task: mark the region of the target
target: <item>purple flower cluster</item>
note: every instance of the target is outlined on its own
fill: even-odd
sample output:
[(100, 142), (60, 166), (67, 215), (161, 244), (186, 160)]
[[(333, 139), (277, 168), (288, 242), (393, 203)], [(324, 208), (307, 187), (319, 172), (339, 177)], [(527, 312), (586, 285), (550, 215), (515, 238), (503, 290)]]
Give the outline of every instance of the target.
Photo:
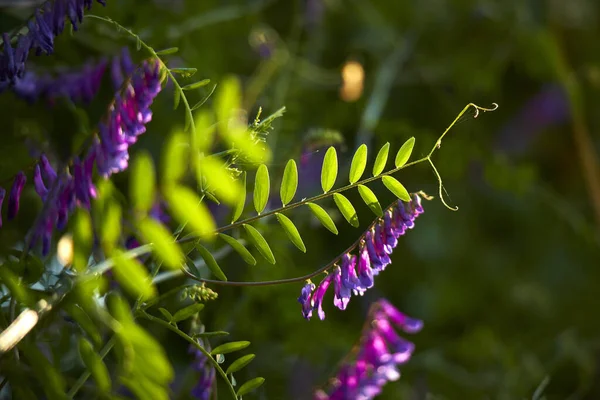
[[(194, 346), (190, 346), (189, 350), (194, 356), (193, 368), (199, 373), (199, 379), (198, 381), (192, 390), (191, 394), (193, 398), (201, 400), (209, 400), (212, 392), (212, 388), (216, 375), (214, 367), (207, 362), (207, 357), (199, 350)], [(207, 348), (201, 340), (200, 344)]]
[(326, 317), (322, 307), (323, 298), (329, 286), (333, 283), (334, 289), (334, 305), (341, 310), (345, 309), (350, 300), (352, 294), (363, 295), (365, 291), (373, 286), (374, 276), (382, 272), (391, 261), (389, 256), (397, 245), (399, 237), (404, 234), (407, 229), (412, 229), (417, 216), (423, 213), (421, 199), (418, 194), (413, 194), (411, 202), (403, 202), (399, 200), (385, 210), (383, 218), (379, 218), (375, 223), (363, 236), (359, 243), (357, 255), (344, 254), (335, 263), (332, 272), (328, 273), (315, 290), (315, 285), (309, 280), (302, 289), (298, 301), (302, 306), (303, 316), (307, 319), (311, 318), (313, 311), (317, 311), (319, 317), (322, 321)]
[[(97, 195), (93, 180), (93, 170), (95, 164), (99, 174), (106, 177), (127, 168), (129, 155), (128, 150), (129, 146), (136, 142), (138, 136), (145, 131), (145, 124), (151, 120), (152, 114), (150, 108), (152, 102), (161, 89), (158, 63), (146, 61), (134, 72), (123, 91), (123, 95), (117, 94), (114, 103), (110, 106), (107, 124), (101, 123), (99, 127), (99, 138), (95, 138), (91, 147), (82, 159), (75, 157), (69, 169), (57, 175), (46, 157), (42, 156), (34, 169), (33, 179), (35, 190), (44, 203), (48, 203), (48, 207), (40, 224), (32, 230), (31, 245), (42, 239), (42, 254), (46, 255), (49, 251), (53, 228), (64, 229), (69, 214), (76, 206), (89, 208), (91, 200)], [(26, 181), (26, 175), (21, 171), (15, 178), (9, 197), (7, 217), (11, 219), (15, 217), (18, 211), (21, 193)], [(0, 197), (4, 198), (4, 190), (0, 189)]]
[(359, 348), (356, 352), (356, 357), (342, 366), (335, 378), (331, 380), (326, 390), (318, 390), (314, 396), (314, 400), (344, 400), (348, 399), (363, 400), (369, 400), (380, 394), (383, 387), (387, 382), (398, 380), (400, 376), (398, 366), (406, 363), (410, 358), (414, 350), (414, 344), (404, 339), (396, 333), (397, 328), (409, 334), (419, 332), (423, 326), (422, 321), (408, 317), (386, 300), (382, 299), (374, 304), (369, 315), (369, 323), (363, 332)]
[[(31, 50), (35, 48), (37, 56), (42, 53), (51, 54), (54, 49), (54, 40), (64, 29), (66, 17), (70, 20), (74, 30), (78, 30), (78, 25), (83, 21), (84, 9), (91, 9), (94, 0), (54, 0), (45, 2), (43, 7), (36, 10), (35, 17), (27, 23), (28, 31), (25, 35), (19, 35), (14, 50), (11, 44), (11, 38), (7, 33), (3, 34), (4, 49), (0, 54), (0, 85), (8, 83), (12, 85), (16, 84), (18, 80), (23, 78), (25, 74), (25, 63)], [(95, 0), (105, 6), (105, 0)]]

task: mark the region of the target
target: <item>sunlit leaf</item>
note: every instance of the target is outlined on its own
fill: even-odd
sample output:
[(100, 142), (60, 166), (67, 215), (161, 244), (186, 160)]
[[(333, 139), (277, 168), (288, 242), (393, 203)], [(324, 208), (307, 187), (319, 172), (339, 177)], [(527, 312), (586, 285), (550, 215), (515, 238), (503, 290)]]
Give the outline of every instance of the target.
[(337, 154), (335, 149), (332, 145), (327, 151), (323, 162), (321, 174), (321, 183), (324, 193), (327, 193), (333, 186), (337, 177), (338, 167)]
[(153, 162), (149, 153), (145, 151), (141, 151), (134, 159), (131, 168), (130, 185), (129, 187), (132, 204), (136, 211), (146, 214), (150, 210), (154, 203), (155, 192), (155, 171)]
[(214, 105), (218, 120), (223, 130), (229, 129), (228, 128), (229, 121), (240, 108), (242, 99), (241, 89), (241, 85), (238, 79), (234, 76), (228, 76), (223, 79), (220, 85), (215, 98), (215, 105)]
[(359, 222), (358, 217), (356, 211), (350, 201), (343, 195), (338, 193), (334, 193), (333, 198), (335, 203), (342, 214), (351, 226), (355, 227), (359, 227)]
[(170, 47), (172, 48), (168, 48), (161, 50), (156, 51), (156, 55), (160, 56), (163, 55), (168, 55), (177, 53), (179, 49), (178, 47)]
[(162, 183), (169, 184), (175, 183), (181, 179), (187, 170), (189, 150), (187, 137), (184, 133), (176, 131), (168, 138), (162, 157), (162, 170)]
[(240, 183), (233, 178), (227, 169), (225, 164), (215, 157), (199, 157), (197, 165), (197, 180), (200, 185), (205, 181), (209, 190), (213, 191), (218, 198), (229, 204), (235, 204), (239, 199), (241, 191)]
[(389, 151), (390, 153), (390, 142), (383, 145), (377, 154), (377, 156), (375, 159), (375, 164), (373, 164), (373, 176), (376, 176), (382, 173), (384, 169), (387, 162), (388, 156)]
[(358, 190), (361, 197), (365, 203), (371, 210), (375, 214), (379, 217), (383, 217), (383, 212), (380, 204), (377, 198), (371, 189), (363, 185), (359, 185)]
[(239, 195), (233, 210), (232, 223), (239, 219), (243, 212), (246, 200), (246, 177), (247, 175), (245, 171), (240, 175), (240, 182), (241, 186)]
[(197, 242), (196, 248), (204, 260), (206, 265), (216, 278), (223, 281), (227, 281), (227, 278), (219, 266), (216, 260), (212, 254), (205, 247), (198, 243)]
[(382, 179), (384, 185), (395, 195), (400, 199), (407, 202), (411, 200), (408, 192), (405, 188), (399, 181), (394, 178), (390, 176), (383, 176)]
[(303, 242), (298, 230), (291, 220), (285, 215), (280, 213), (276, 213), (276, 217), (290, 240), (297, 248), (303, 252), (306, 252), (306, 248)]
[(167, 200), (174, 217), (181, 223), (187, 223), (189, 228), (201, 237), (208, 239), (212, 238), (215, 230), (215, 223), (210, 212), (205, 205), (201, 202), (199, 197), (191, 190), (183, 186), (173, 186), (164, 194)]
[(101, 392), (106, 393), (111, 390), (111, 382), (110, 375), (106, 366), (100, 356), (95, 352), (91, 343), (80, 337), (78, 347), (80, 356), (86, 367), (94, 379), (97, 387)]
[(254, 205), (256, 210), (258, 214), (261, 214), (265, 208), (267, 203), (269, 199), (270, 189), (270, 182), (268, 169), (265, 164), (261, 164), (258, 168), (256, 174), (255, 180), (254, 195)]
[(200, 312), (204, 307), (204, 304), (199, 303), (195, 303), (177, 311), (173, 316), (173, 321), (175, 322), (179, 322), (185, 320), (194, 316)]
[(235, 342), (231, 342), (218, 346), (211, 351), (211, 355), (222, 354), (226, 354), (238, 351), (248, 347), (251, 343), (248, 341), (237, 341)]
[(183, 77), (190, 77), (194, 75), (197, 71), (197, 69), (195, 68), (172, 68), (169, 70), (173, 73), (181, 75)]
[(153, 252), (164, 264), (166, 266), (172, 269), (179, 269), (184, 259), (183, 254), (178, 244), (174, 241), (170, 231), (162, 224), (151, 218), (147, 217), (140, 221), (137, 225), (137, 227), (139, 234), (145, 243), (151, 243)]
[(307, 205), (315, 216), (321, 223), (323, 226), (333, 233), (337, 235), (338, 231), (333, 221), (326, 211), (320, 206), (314, 203), (307, 203)]
[(219, 232), (218, 236), (230, 245), (242, 258), (245, 262), (251, 265), (256, 265), (256, 260), (248, 250), (239, 242), (235, 238)]
[(143, 299), (147, 299), (154, 296), (156, 292), (146, 269), (136, 258), (126, 258), (120, 250), (115, 249), (113, 256), (114, 264), (113, 269), (116, 280), (121, 284), (124, 289), (133, 295), (141, 297)]
[(193, 90), (204, 86), (210, 83), (210, 79), (203, 79), (203, 80), (195, 82), (191, 84), (186, 85), (182, 87), (182, 90)]
[(253, 354), (249, 354), (239, 358), (232, 363), (231, 364), (226, 370), (226, 374), (231, 374), (236, 372), (242, 369), (248, 365), (255, 357), (255, 355)]
[(415, 142), (415, 138), (411, 137), (405, 142), (399, 150), (396, 156), (395, 160), (395, 164), (396, 168), (400, 168), (400, 167), (404, 166), (409, 159), (411, 155)]
[(256, 389), (262, 385), (264, 383), (265, 379), (261, 377), (258, 377), (246, 382), (238, 389), (237, 394), (240, 397), (245, 395)]
[(194, 120), (195, 131), (192, 132), (193, 138), (192, 142), (193, 144), (192, 148), (196, 157), (209, 150), (213, 144), (216, 128), (214, 121), (213, 114), (207, 110), (203, 110), (198, 112)]
[(77, 208), (74, 215), (73, 232), (73, 249), (74, 253), (73, 262), (73, 267), (76, 271), (81, 272), (87, 268), (88, 263), (93, 241), (93, 231), (91, 218), (87, 210), (81, 208)]
[(121, 236), (122, 214), (120, 205), (115, 201), (110, 201), (107, 206), (102, 222), (102, 244), (105, 252), (110, 253), (114, 247), (117, 241)]
[(359, 180), (364, 172), (367, 162), (367, 156), (368, 150), (366, 144), (362, 144), (357, 150), (354, 155), (352, 161), (350, 169), (349, 178), (350, 183), (353, 184)]
[(248, 235), (249, 241), (256, 247), (259, 252), (269, 263), (274, 264), (276, 261), (272, 251), (269, 246), (267, 242), (257, 229), (252, 226), (247, 224), (243, 224), (243, 226), (246, 231)]
[(280, 196), (282, 203), (284, 206), (291, 202), (296, 192), (298, 184), (298, 172), (296, 164), (294, 160), (290, 159), (286, 165), (284, 172), (280, 190)]

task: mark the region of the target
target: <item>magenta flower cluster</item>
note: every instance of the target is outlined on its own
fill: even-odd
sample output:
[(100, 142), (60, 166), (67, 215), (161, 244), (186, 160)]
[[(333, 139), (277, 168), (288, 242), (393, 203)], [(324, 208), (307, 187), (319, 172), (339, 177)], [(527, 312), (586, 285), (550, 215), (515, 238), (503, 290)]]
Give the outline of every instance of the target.
[(314, 400), (369, 400), (380, 394), (384, 385), (389, 382), (398, 380), (400, 376), (399, 366), (403, 365), (410, 359), (415, 348), (414, 344), (404, 339), (397, 333), (397, 329), (410, 334), (419, 332), (423, 326), (422, 321), (408, 317), (397, 309), (385, 299), (380, 299), (372, 308), (355, 357), (344, 363), (338, 372), (335, 378), (331, 379), (326, 389), (315, 391)]
[(333, 269), (321, 282), (317, 287), (309, 280), (302, 289), (298, 301), (302, 307), (302, 314), (307, 319), (311, 318), (314, 310), (322, 321), (325, 317), (325, 313), (322, 307), (324, 296), (332, 283), (334, 288), (334, 305), (341, 310), (345, 310), (352, 294), (361, 295), (374, 284), (374, 277), (384, 270), (391, 263), (390, 256), (397, 245), (399, 237), (414, 226), (414, 221), (423, 211), (419, 194), (413, 194), (410, 203), (399, 200), (385, 210), (383, 218), (379, 218), (375, 223), (363, 236), (359, 242), (357, 256), (347, 253), (341, 256), (335, 263)]

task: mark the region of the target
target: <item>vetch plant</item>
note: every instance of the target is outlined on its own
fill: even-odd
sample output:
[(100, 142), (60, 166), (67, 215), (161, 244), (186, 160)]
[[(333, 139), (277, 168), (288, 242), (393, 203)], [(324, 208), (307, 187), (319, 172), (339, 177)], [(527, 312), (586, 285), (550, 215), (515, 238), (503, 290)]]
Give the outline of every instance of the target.
[[(41, 384), (35, 388), (21, 387), (17, 378), (7, 375), (2, 385), (7, 384), (14, 395), (75, 399), (96, 391), (108, 399), (129, 393), (138, 398), (168, 399), (183, 388), (155, 331), (167, 331), (185, 342), (194, 359), (191, 364), (196, 380), (190, 395), (199, 399), (217, 398), (217, 375), (226, 391), (218, 397), (240, 399), (266, 382), (261, 376), (237, 382), (256, 355), (238, 353), (250, 347), (249, 340), (224, 340), (228, 332), (199, 329), (204, 309), (217, 299), (219, 286), (264, 286), (296, 283), (301, 293), (298, 299), (303, 317), (325, 319), (323, 303), (329, 289), (335, 307), (345, 311), (352, 296), (362, 296), (392, 263), (393, 251), (424, 210), (422, 202), (433, 198), (417, 188), (410, 191), (393, 175), (416, 164), (428, 163), (438, 180), (440, 201), (452, 210), (443, 197), (442, 179), (432, 157), (456, 122), (471, 109), (477, 114), (495, 109), (468, 104), (423, 158), (413, 159), (414, 137), (399, 145), (391, 168), (387, 168), (393, 144), (384, 144), (374, 158), (364, 143), (354, 153), (346, 178), (335, 147), (327, 148), (320, 172), (321, 193), (308, 198), (297, 199), (299, 176), (296, 160), (288, 160), (280, 177), (270, 169), (273, 153), (267, 139), (275, 121), (285, 115), (283, 107), (264, 118), (260, 107), (252, 120), (242, 108), (243, 88), (238, 78), (226, 77), (204, 97), (197, 90), (209, 84), (209, 80), (188, 81), (198, 70), (168, 65), (177, 48), (156, 50), (132, 30), (107, 17), (83, 13), (93, 1), (59, 0), (46, 2), (28, 25), (28, 33), (16, 35), (16, 50), (11, 47), (11, 35), (5, 34), (0, 74), (5, 96), (14, 94), (29, 101), (67, 98), (70, 104), (88, 103), (97, 97), (108, 68), (114, 95), (92, 134), (66, 159), (46, 151), (32, 159), (32, 167), (15, 173), (9, 190), (0, 187), (0, 207), (6, 208), (3, 229), (13, 229), (29, 184), (37, 195), (39, 208), (26, 236), (16, 238), (7, 252), (0, 254), (3, 303), (8, 318), (0, 337), (0, 358), (29, 366)], [(361, 226), (358, 214), (346, 192), (354, 189), (376, 217), (356, 241), (327, 264), (306, 275), (259, 281), (229, 280), (230, 272), (218, 263), (227, 254), (235, 251), (240, 261), (249, 265), (278, 262), (269, 236), (258, 222), (272, 223), (302, 254), (311, 251), (302, 238), (303, 228), (296, 225), (294, 212), (303, 207), (330, 232), (337, 235), (340, 229), (323, 204), (330, 199), (346, 222), (355, 229)], [(398, 330), (416, 334), (423, 322), (407, 317), (386, 300), (380, 300), (371, 307), (359, 345), (341, 365), (337, 377), (314, 395), (320, 399), (369, 399), (377, 396), (384, 384), (399, 378), (398, 366), (408, 361), (415, 347), (397, 334)], [(85, 18), (134, 40), (143, 60), (135, 64), (126, 49), (117, 56), (91, 63), (79, 71), (55, 76), (29, 71), (25, 61), (30, 50), (52, 54), (54, 37), (63, 31), (65, 15), (76, 29)], [(184, 107), (184, 126), (175, 125), (161, 144), (161, 159), (157, 168), (153, 156), (145, 151), (130, 155), (152, 120), (155, 99), (171, 88), (175, 110)], [(74, 321), (73, 336), (77, 342), (78, 376), (69, 380), (59, 359), (48, 360), (48, 346), (37, 341), (65, 320)], [(49, 257), (56, 252), (53, 237), (72, 238), (73, 255), (58, 272)], [(369, 184), (379, 180), (398, 199), (384, 209)], [(214, 207), (228, 210), (228, 224), (219, 224), (214, 215)], [(129, 178), (127, 191), (113, 181), (116, 174)], [(167, 289), (161, 283), (176, 279), (181, 283)], [(282, 206), (273, 208), (272, 196), (278, 196)], [(374, 165), (365, 178), (370, 159)]]

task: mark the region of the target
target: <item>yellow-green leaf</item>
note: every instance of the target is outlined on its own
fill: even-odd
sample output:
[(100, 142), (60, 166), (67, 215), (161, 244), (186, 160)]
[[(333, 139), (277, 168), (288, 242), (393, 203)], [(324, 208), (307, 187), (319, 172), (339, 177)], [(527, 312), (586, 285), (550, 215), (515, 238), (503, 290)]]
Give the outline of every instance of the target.
[(233, 352), (241, 350), (248, 347), (251, 343), (248, 341), (238, 341), (226, 343), (215, 348), (209, 353), (212, 355), (223, 354), (227, 354)]
[(389, 142), (386, 142), (379, 151), (376, 157), (376, 159), (373, 168), (373, 176), (377, 176), (382, 173), (384, 169), (388, 159), (390, 144)]
[(257, 229), (250, 225), (242, 224), (247, 233), (250, 241), (257, 249), (262, 256), (271, 264), (275, 264), (276, 261), (272, 252), (268, 244), (264, 238)]
[(177, 47), (170, 47), (172, 48), (168, 48), (161, 50), (156, 51), (156, 55), (160, 56), (163, 55), (168, 55), (173, 54), (178, 52), (179, 48)]
[(156, 255), (164, 264), (166, 266), (172, 269), (179, 269), (184, 259), (183, 254), (178, 244), (173, 239), (173, 237), (167, 228), (160, 223), (148, 217), (138, 223), (137, 228), (140, 236), (145, 243), (152, 243), (152, 250)]
[(203, 79), (203, 80), (195, 82), (191, 84), (186, 85), (182, 87), (182, 90), (193, 90), (204, 86), (211, 82), (210, 81), (209, 79)]
[(258, 214), (261, 214), (264, 210), (267, 204), (269, 198), (270, 190), (270, 182), (268, 169), (265, 164), (261, 164), (258, 168), (255, 179), (254, 196), (253, 196), (255, 208)]
[(321, 224), (331, 232), (337, 235), (338, 231), (333, 221), (326, 211), (320, 206), (314, 203), (309, 202), (307, 205), (315, 216), (321, 223)]
[(184, 133), (175, 131), (167, 141), (162, 157), (161, 164), (162, 162), (162, 182), (165, 184), (170, 184), (175, 183), (181, 179), (187, 170), (189, 152), (188, 151), (188, 142)]
[(82, 360), (94, 379), (99, 390), (104, 393), (110, 391), (111, 385), (111, 381), (109, 372), (101, 357), (94, 351), (92, 344), (83, 338), (79, 338), (79, 352)]
[(78, 272), (83, 272), (87, 267), (91, 251), (93, 239), (93, 229), (90, 215), (85, 209), (78, 208), (75, 213), (74, 221), (73, 242), (74, 257), (73, 258), (73, 268)]
[(404, 166), (409, 159), (413, 149), (415, 142), (415, 138), (411, 137), (404, 143), (398, 152), (396, 156), (395, 163), (396, 168), (400, 168), (400, 167)]
[(279, 222), (286, 233), (289, 239), (297, 248), (303, 252), (306, 252), (306, 248), (303, 242), (298, 230), (292, 221), (286, 216), (280, 213), (276, 213), (276, 216)]
[(156, 181), (154, 165), (151, 157), (149, 153), (145, 151), (141, 151), (134, 159), (131, 167), (130, 186), (130, 196), (135, 210), (145, 214), (150, 210), (154, 203), (155, 179)]
[(244, 356), (243, 356), (234, 361), (227, 369), (226, 372), (228, 375), (236, 372), (242, 369), (246, 366), (255, 358), (255, 354), (249, 354)]
[(359, 185), (358, 190), (361, 197), (365, 203), (371, 210), (374, 213), (379, 217), (383, 217), (383, 212), (380, 204), (377, 198), (371, 189), (363, 185)]
[(326, 193), (332, 188), (335, 183), (337, 176), (338, 171), (338, 167), (337, 154), (335, 149), (332, 145), (327, 151), (323, 162), (321, 174), (321, 182), (324, 193)]
[(355, 227), (359, 227), (359, 222), (358, 217), (356, 211), (350, 201), (343, 195), (338, 193), (334, 193), (333, 198), (335, 203), (342, 214), (351, 226)]
[(206, 265), (213, 274), (214, 276), (223, 281), (227, 281), (227, 278), (219, 266), (213, 255), (204, 247), (200, 243), (196, 244), (196, 248), (204, 260)]
[(194, 156), (198, 156), (210, 149), (213, 144), (216, 128), (213, 115), (209, 110), (200, 110), (194, 119), (195, 132), (192, 132)]
[(114, 263), (113, 268), (116, 280), (122, 285), (124, 289), (133, 295), (141, 297), (143, 299), (147, 299), (154, 296), (156, 292), (155, 288), (152, 283), (149, 275), (146, 269), (136, 258), (126, 258), (120, 250), (115, 250), (113, 256)]
[(394, 178), (390, 176), (383, 176), (382, 179), (384, 185), (395, 195), (400, 199), (406, 202), (408, 202), (411, 200), (408, 192), (404, 186), (400, 182)]
[(350, 169), (349, 178), (350, 183), (353, 184), (359, 180), (364, 172), (366, 167), (368, 150), (366, 144), (362, 144), (357, 150), (354, 155), (352, 161)]
[(107, 206), (102, 222), (102, 244), (105, 252), (110, 253), (114, 247), (121, 234), (122, 214), (120, 205), (115, 201), (110, 201)]
[(197, 314), (204, 308), (204, 304), (196, 303), (191, 305), (177, 311), (172, 317), (173, 322), (179, 322), (187, 319)]
[(286, 165), (284, 172), (280, 190), (280, 195), (282, 203), (284, 206), (291, 202), (296, 192), (298, 184), (298, 173), (296, 164), (294, 160), (290, 159)]
[(240, 178), (241, 184), (240, 193), (239, 195), (233, 211), (232, 223), (238, 220), (242, 214), (244, 209), (246, 198), (246, 173), (247, 172), (243, 171)]
[(238, 397), (241, 397), (254, 390), (261, 386), (264, 383), (265, 379), (261, 377), (258, 377), (246, 382), (238, 389), (237, 394)]
[(238, 241), (234, 238), (223, 233), (219, 233), (218, 236), (231, 246), (242, 258), (245, 262), (251, 265), (256, 265), (256, 260), (248, 250)]
[(207, 185), (209, 190), (213, 191), (218, 198), (229, 204), (236, 204), (241, 193), (241, 187), (239, 182), (233, 178), (226, 168), (225, 164), (214, 157), (199, 157), (196, 170), (198, 183), (203, 187), (204, 181)]
[(187, 225), (193, 232), (206, 239), (212, 238), (215, 230), (215, 223), (209, 211), (194, 192), (183, 186), (176, 186), (170, 187), (164, 194), (174, 217), (181, 223), (187, 223)]

